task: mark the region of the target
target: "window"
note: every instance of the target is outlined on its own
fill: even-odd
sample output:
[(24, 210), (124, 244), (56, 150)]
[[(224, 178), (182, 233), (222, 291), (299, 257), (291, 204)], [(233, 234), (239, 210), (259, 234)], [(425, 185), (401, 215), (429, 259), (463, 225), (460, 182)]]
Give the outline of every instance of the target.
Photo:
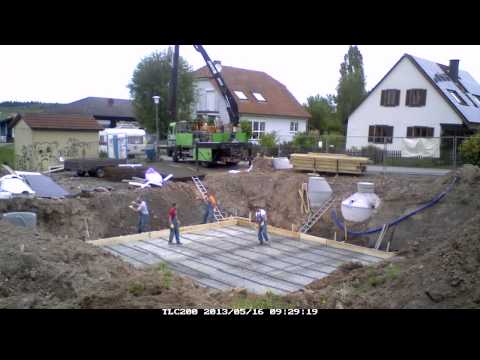
[(408, 89), (406, 95), (406, 106), (413, 107), (418, 107), (425, 106), (426, 102), (426, 89)]
[(394, 89), (385, 89), (387, 90), (382, 90), (381, 95), (381, 101), (380, 105), (383, 106), (393, 107), (399, 105), (400, 95), (400, 90)]
[(265, 122), (263, 121), (252, 121), (252, 139), (260, 139), (265, 133)]
[(216, 106), (216, 99), (214, 90), (213, 89), (211, 90), (207, 90), (206, 93), (206, 109), (204, 110), (211, 111), (216, 111), (218, 110)]
[(410, 138), (415, 138), (420, 137), (424, 138), (433, 137), (434, 135), (434, 128), (428, 127), (407, 127), (407, 137)]
[(388, 143), (392, 143), (393, 132), (393, 128), (392, 126), (382, 125), (373, 125), (369, 127), (368, 142), (375, 143), (381, 143), (379, 144)]
[(143, 136), (128, 136), (128, 144), (133, 145), (139, 145), (143, 144)]
[(266, 100), (261, 93), (254, 92), (252, 93), (256, 100), (260, 102), (266, 102)]
[(468, 105), (464, 100), (455, 90), (447, 89), (447, 90), (450, 94), (456, 101), (458, 103), (462, 105)]
[(107, 136), (103, 135), (101, 137), (100, 135), (99, 145), (107, 145)]
[(293, 121), (291, 122), (290, 123), (290, 132), (294, 132), (294, 133), (298, 132), (298, 121)]
[(241, 100), (248, 100), (247, 96), (243, 93), (245, 92), (239, 91), (234, 91), (235, 95)]

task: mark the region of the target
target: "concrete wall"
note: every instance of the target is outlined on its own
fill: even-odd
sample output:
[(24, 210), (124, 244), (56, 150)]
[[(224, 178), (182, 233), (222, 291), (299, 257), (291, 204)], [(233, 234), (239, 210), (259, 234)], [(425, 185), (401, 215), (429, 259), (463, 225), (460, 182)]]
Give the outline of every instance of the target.
[(31, 130), (22, 119), (15, 127), (15, 151), (16, 169), (20, 170), (45, 171), (50, 166), (59, 164), (59, 157), (66, 159), (73, 158), (98, 157), (98, 149), (99, 143), (97, 131), (62, 131), (40, 130)]
[[(461, 124), (462, 120), (447, 103), (437, 91), (408, 58), (404, 58), (355, 111), (350, 115), (347, 130), (347, 149), (354, 147), (360, 148), (375, 144), (368, 144), (368, 133), (370, 125), (386, 125), (393, 126), (393, 143), (388, 145), (389, 149), (401, 149), (401, 138), (407, 137), (407, 127), (414, 126), (425, 126), (434, 128), (434, 137), (442, 136), (440, 124)], [(420, 88), (427, 90), (426, 105), (422, 107), (409, 107), (405, 105), (407, 89)], [(388, 107), (380, 106), (381, 92), (385, 89), (400, 89), (400, 101), (397, 107)], [(378, 144), (379, 148), (384, 146)]]

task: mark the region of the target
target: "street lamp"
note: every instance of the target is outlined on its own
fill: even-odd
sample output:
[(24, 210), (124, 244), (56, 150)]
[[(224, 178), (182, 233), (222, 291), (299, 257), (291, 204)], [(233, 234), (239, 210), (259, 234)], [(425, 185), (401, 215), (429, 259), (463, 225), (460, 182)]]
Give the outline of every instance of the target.
[(160, 98), (160, 96), (153, 96), (152, 99), (154, 100), (156, 111), (156, 135), (155, 150), (155, 154), (157, 161), (159, 157), (158, 152), (159, 132), (158, 113), (158, 106)]

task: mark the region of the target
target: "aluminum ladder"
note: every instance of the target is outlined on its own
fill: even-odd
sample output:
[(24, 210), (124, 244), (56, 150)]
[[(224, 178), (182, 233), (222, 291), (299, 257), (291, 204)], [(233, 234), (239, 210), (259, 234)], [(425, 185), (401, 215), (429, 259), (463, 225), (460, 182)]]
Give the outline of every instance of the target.
[(332, 195), (322, 206), (315, 211), (314, 212), (310, 212), (307, 219), (304, 224), (300, 227), (299, 232), (303, 233), (307, 233), (318, 221), (331, 207), (333, 205), (336, 198)]
[[(198, 177), (192, 176), (192, 179), (197, 189), (200, 193), (202, 195), (202, 199), (206, 202), (208, 197), (208, 192), (204, 185)], [(222, 213), (218, 208), (218, 206), (217, 206), (213, 208), (213, 214), (216, 221), (224, 220), (225, 218)]]

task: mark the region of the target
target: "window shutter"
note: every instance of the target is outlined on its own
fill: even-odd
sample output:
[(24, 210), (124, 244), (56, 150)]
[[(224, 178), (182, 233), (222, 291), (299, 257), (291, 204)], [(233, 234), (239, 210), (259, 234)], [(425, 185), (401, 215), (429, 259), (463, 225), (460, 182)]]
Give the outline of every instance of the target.
[(410, 106), (411, 102), (411, 98), (412, 90), (407, 90), (406, 95), (406, 100), (405, 104), (408, 106)]
[(395, 101), (394, 105), (397, 106), (399, 105), (400, 101), (400, 90), (395, 90)]
[(413, 137), (413, 127), (407, 127), (407, 137)]
[(427, 105), (426, 104), (426, 89), (422, 89), (421, 92), (421, 101), (420, 105), (423, 106)]
[(429, 137), (433, 137), (434, 135), (434, 128), (428, 128), (427, 135)]
[(374, 130), (374, 126), (369, 126), (369, 133), (368, 142), (373, 142)]
[(387, 91), (383, 90), (381, 92), (381, 100), (380, 104), (381, 106), (385, 106), (385, 102), (386, 92)]

